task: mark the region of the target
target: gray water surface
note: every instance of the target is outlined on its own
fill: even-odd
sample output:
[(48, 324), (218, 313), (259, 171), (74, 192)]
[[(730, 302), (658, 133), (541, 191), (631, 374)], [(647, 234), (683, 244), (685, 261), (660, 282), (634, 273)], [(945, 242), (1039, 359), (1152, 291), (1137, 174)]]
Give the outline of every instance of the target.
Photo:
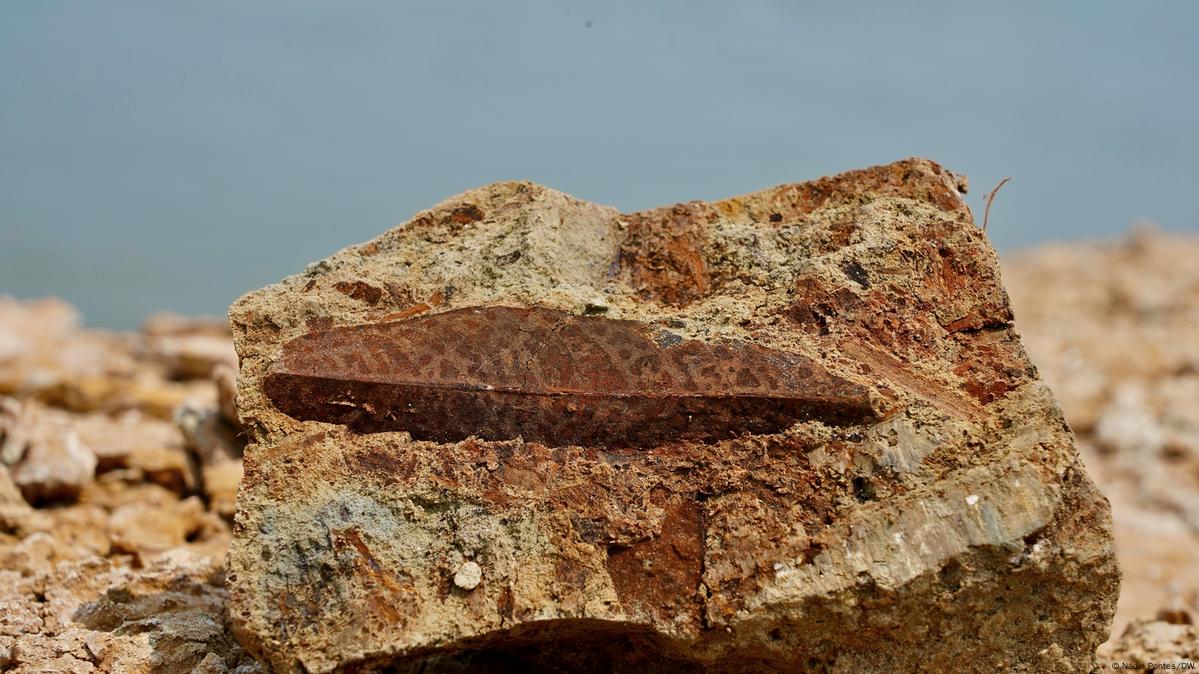
[(0, 291), (26, 297), (56, 294), (78, 305), (92, 324), (130, 328), (153, 310), (221, 314), (232, 300), (353, 242), (363, 241), (451, 194), (498, 179), (528, 179), (628, 211), (681, 200), (716, 198), (915, 155), (928, 156), (972, 177), (972, 206), (1003, 176), (1014, 176), (995, 202), (989, 233), (1004, 251), (1048, 240), (1112, 236), (1142, 217), (1179, 231), (1199, 228), (1196, 184), (1199, 177), (1199, 2), (635, 2), (210, 2), (5, 0), (0, 12)]

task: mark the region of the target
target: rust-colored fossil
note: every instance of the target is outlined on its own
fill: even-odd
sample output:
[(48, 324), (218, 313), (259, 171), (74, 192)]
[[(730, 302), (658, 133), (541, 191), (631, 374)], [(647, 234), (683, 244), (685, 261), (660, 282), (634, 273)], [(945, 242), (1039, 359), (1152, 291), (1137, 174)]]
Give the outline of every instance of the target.
[(318, 329), (289, 342), (266, 376), (265, 391), (275, 405), (293, 418), (345, 424), (358, 432), (407, 431), (420, 440), (457, 441), (473, 435), (488, 440), (522, 438), (550, 445), (652, 446), (674, 440), (715, 441), (741, 433), (774, 433), (801, 419), (818, 419), (834, 424), (859, 422), (874, 416), (866, 388), (833, 374), (808, 357), (751, 344), (686, 341), (641, 322), (569, 314), (544, 308), (495, 307), (464, 308), (402, 321)]

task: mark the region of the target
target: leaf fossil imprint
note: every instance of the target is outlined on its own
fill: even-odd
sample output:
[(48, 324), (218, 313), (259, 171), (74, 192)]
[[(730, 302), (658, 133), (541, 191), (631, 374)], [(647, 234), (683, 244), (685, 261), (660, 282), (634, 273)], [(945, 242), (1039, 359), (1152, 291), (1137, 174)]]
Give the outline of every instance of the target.
[(467, 307), (405, 321), (320, 328), (290, 341), (266, 375), (264, 391), (279, 409), (296, 419), (345, 424), (358, 433), (407, 430), (414, 438), (449, 442), (475, 436), (487, 440), (522, 438), (553, 446), (576, 445), (652, 446), (677, 439), (710, 442), (745, 433), (774, 433), (800, 420), (817, 419), (833, 424), (856, 423), (876, 417), (865, 387), (833, 374), (806, 356), (739, 342), (712, 344), (695, 341), (653, 339), (653, 326), (641, 322), (570, 314), (548, 308)]

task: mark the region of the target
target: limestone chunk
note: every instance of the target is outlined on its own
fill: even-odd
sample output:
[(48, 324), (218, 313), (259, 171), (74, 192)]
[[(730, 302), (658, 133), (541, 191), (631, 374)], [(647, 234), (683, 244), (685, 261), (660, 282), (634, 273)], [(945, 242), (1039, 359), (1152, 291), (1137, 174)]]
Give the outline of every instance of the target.
[(962, 199), (965, 181), (926, 159), (909, 160), (710, 203), (692, 202), (627, 215), (530, 183), (497, 183), (453, 197), (371, 241), (351, 247), (237, 301), (229, 311), (240, 366), (236, 402), (247, 445), (229, 563), (230, 617), (240, 643), (279, 672), (348, 672), (385, 666), (407, 671), (490, 663), (515, 671), (804, 671), (1091, 670), (1113, 614), (1119, 581), (1108, 504), (1088, 479), (1060, 411), (1022, 349), (993, 252)]
[(28, 419), (32, 426), (28, 433), (28, 444), (21, 459), (12, 469), (12, 478), (28, 502), (39, 502), (72, 500), (77, 497), (82, 488), (93, 481), (97, 464), (96, 456), (84, 443), (66, 417), (52, 410), (40, 410)]

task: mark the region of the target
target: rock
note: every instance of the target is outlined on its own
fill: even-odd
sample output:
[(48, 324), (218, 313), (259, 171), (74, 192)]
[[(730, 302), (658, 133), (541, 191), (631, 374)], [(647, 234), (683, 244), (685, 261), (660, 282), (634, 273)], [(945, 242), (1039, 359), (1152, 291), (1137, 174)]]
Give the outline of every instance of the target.
[(1157, 620), (1138, 620), (1129, 624), (1118, 639), (1104, 646), (1101, 654), (1109, 663), (1109, 669), (1196, 669), (1199, 665), (1199, 632), (1193, 625)]
[(78, 312), (64, 301), (54, 298), (26, 301), (20, 301), (5, 295), (0, 295), (0, 364), (4, 364), (0, 371), (5, 374), (0, 380), (6, 383), (3, 388), (10, 390), (20, 388), (18, 378), (14, 376), (14, 365), (50, 344), (57, 342), (68, 336), (79, 328), (80, 320)]
[(477, 588), (482, 580), (482, 569), (475, 561), (467, 561), (459, 567), (454, 576), (453, 581), (455, 586), (462, 590), (469, 591)]
[(61, 543), (49, 534), (44, 532), (36, 532), (23, 538), (14, 545), (5, 550), (3, 556), (4, 568), (27, 574), (46, 572), (53, 568), (56, 563), (67, 556), (63, 554)]
[(61, 562), (72, 562), (107, 555), (111, 552), (107, 511), (93, 504), (82, 503), (69, 506), (58, 506), (52, 509), (25, 510), (21, 513), (12, 513), (7, 518), (7, 528), (13, 535), (13, 540), (4, 540), (0, 536), (0, 568), (18, 571), (27, 575), (48, 572)]
[(16, 464), (23, 458), (31, 440), (32, 433), (36, 424), (34, 405), (24, 405), (17, 399), (0, 396), (0, 463), (9, 466)]
[(183, 494), (191, 492), (196, 487), (196, 480), (184, 443), (183, 433), (176, 424), (154, 418), (133, 410), (114, 417), (96, 413), (78, 416), (73, 423), (82, 440), (97, 455), (99, 471), (130, 469), (138, 471), (145, 479)]
[(206, 465), (202, 469), (205, 493), (209, 499), (211, 510), (227, 518), (232, 519), (236, 510), (236, 502), (238, 489), (243, 475), (243, 466), (241, 460), (229, 460)]
[(14, 466), (15, 478), (32, 484), (21, 488), (38, 500), (73, 499), (95, 474), (122, 469), (137, 471), (134, 481), (147, 480), (186, 494), (196, 487), (194, 471), (184, 446), (184, 436), (177, 425), (147, 416), (134, 409), (114, 417), (101, 413), (74, 415), (30, 401), (23, 404), (10, 400), (0, 415), (0, 424), (5, 428), (3, 456), (24, 458)]
[[(218, 410), (218, 376), (228, 378), (229, 335), (186, 324), (171, 331), (158, 324), (139, 336), (81, 329), (76, 312), (57, 300), (22, 302), (0, 297), (0, 393), (0, 440), (0, 670), (7, 672), (257, 672), (262, 670), (232, 638), (226, 616), (223, 564), (231, 530), (217, 510), (231, 514), (240, 468), (240, 444)], [(180, 408), (204, 409), (229, 438), (206, 452), (213, 465), (203, 465), (205, 491), (213, 505), (190, 493), (198, 490), (191, 440), (172, 420)], [(208, 368), (186, 365), (196, 360), (176, 341), (183, 336), (199, 336), (225, 347), (221, 368), (211, 363), (211, 377), (178, 382)]]
[(228, 575), (232, 626), (244, 645), (278, 672), (346, 672), (388, 665), (400, 671), (810, 671), (935, 671), (957, 669), (1088, 671), (1109, 628), (1119, 584), (1108, 505), (1084, 473), (1068, 426), (1022, 350), (992, 252), (959, 195), (964, 182), (930, 161), (915, 159), (712, 203), (696, 202), (625, 215), (528, 183), (499, 183), (454, 197), (370, 242), (350, 248), (236, 302), (230, 313), (239, 357), (238, 414), (249, 440)]
[(26, 500), (32, 503), (74, 500), (84, 486), (93, 481), (97, 464), (96, 455), (83, 442), (68, 416), (56, 410), (39, 408), (31, 403), (24, 406), (12, 424), (22, 428), (6, 432), (6, 437), (13, 436), (22, 438), (26, 445), (22, 451), (12, 452), (22, 458), (12, 467), (12, 478)]
[(1179, 604), (1199, 612), (1199, 493), (1199, 266), (1199, 237), (1140, 228), (1120, 240), (1044, 246), (1009, 258), (1004, 267), (1020, 330), (1039, 371), (1053, 389), (1070, 424), (1079, 435), (1079, 446), (1088, 469), (1112, 503), (1115, 537), (1123, 574), (1122, 593), (1112, 632), (1118, 638), (1131, 622), (1151, 620), (1160, 606)]
[(182, 406), (175, 417), (186, 438), (188, 447), (200, 464), (203, 489), (210, 502), (211, 509), (231, 519), (235, 511), (237, 492), (243, 472), (241, 459), (245, 443), (238, 430), (220, 410), (210, 408)]
[[(52, 406), (79, 412), (98, 411), (113, 413), (134, 409), (169, 420), (178, 404), (212, 399), (214, 391), (208, 381), (174, 381), (168, 361), (143, 342), (154, 338), (80, 328), (77, 312), (59, 300), (19, 301), (0, 295), (0, 394), (35, 399)], [(211, 361), (229, 364), (227, 337), (222, 346), (216, 344), (221, 338), (209, 336), (204, 350), (224, 353)]]
[(228, 324), (225, 320), (186, 317), (174, 314), (158, 314), (148, 319), (142, 326), (143, 346), (149, 358), (162, 364), (172, 379), (209, 379), (220, 368), (237, 368), (236, 355), (232, 347)]
[(158, 445), (139, 447), (130, 455), (130, 466), (141, 472), (147, 481), (164, 486), (180, 494), (190, 494), (196, 488), (196, 478), (188, 456), (180, 447)]
[(128, 343), (123, 337), (107, 333), (82, 331), (77, 311), (60, 300), (48, 299), (23, 302), (0, 296), (0, 393), (23, 396), (72, 397), (69, 390), (112, 377), (122, 378), (134, 375), (137, 365), (128, 348)]
[(240, 434), (241, 428), (240, 422), (236, 410), (236, 376), (237, 372), (235, 368), (222, 367), (215, 370), (213, 377), (217, 385), (218, 397), (218, 408), (224, 421), (236, 432)]
[(114, 548), (120, 551), (135, 554), (150, 554), (166, 551), (184, 544), (204, 526), (204, 506), (195, 496), (181, 501), (168, 500), (158, 503), (152, 501), (140, 500), (122, 505), (113, 510), (110, 523)]
[(21, 505), (26, 505), (24, 499), (16, 485), (12, 480), (7, 466), (0, 465), (0, 506)]
[(234, 640), (222, 618), (225, 599), (219, 560), (163, 557), (138, 572), (97, 559), (58, 565), (54, 569), (32, 577), (5, 577), (6, 571), (0, 571), (0, 646), (9, 649), (5, 671), (25, 673), (59, 671), (186, 674), (203, 665), (199, 671), (262, 672)]
[(228, 322), (225, 318), (183, 315), (170, 312), (161, 312), (150, 316), (141, 324), (140, 331), (143, 335), (151, 337), (166, 337), (189, 336), (222, 337), (231, 343), (231, 335)]
[(16, 666), (9, 670), (17, 674), (31, 674), (43, 672), (54, 672), (58, 674), (88, 674), (98, 671), (85, 644), (85, 634), (78, 630), (71, 630), (52, 637), (37, 635), (24, 639), (14, 645), (13, 658), (16, 662)]

